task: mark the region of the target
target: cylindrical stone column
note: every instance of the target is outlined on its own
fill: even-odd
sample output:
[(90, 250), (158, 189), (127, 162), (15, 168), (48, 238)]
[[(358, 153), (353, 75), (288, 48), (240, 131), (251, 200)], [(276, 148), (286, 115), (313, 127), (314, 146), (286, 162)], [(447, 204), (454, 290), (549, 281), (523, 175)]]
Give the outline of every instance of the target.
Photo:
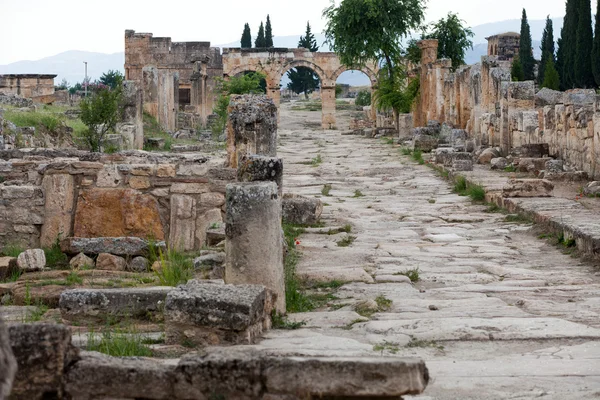
[(263, 285), (277, 294), (276, 310), (282, 314), (286, 311), (281, 221), (282, 205), (277, 186), (274, 182), (250, 182), (226, 185), (226, 257), (225, 280), (227, 284), (258, 284)]
[(282, 195), (283, 173), (283, 162), (281, 158), (255, 155), (243, 155), (238, 159), (237, 173), (238, 181), (243, 182), (268, 181), (275, 182), (278, 186), (278, 191), (280, 198)]

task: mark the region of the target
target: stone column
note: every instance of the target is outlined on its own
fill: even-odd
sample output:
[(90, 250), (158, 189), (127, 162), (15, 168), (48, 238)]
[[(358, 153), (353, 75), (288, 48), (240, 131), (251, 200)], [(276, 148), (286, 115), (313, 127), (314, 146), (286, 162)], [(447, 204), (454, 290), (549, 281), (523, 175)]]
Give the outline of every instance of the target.
[(282, 195), (283, 171), (283, 162), (281, 158), (260, 156), (256, 155), (244, 155), (238, 160), (237, 173), (238, 181), (243, 182), (270, 181), (275, 182), (278, 187), (278, 191), (280, 198)]
[(419, 120), (420, 123), (426, 125), (429, 119), (430, 110), (432, 109), (432, 97), (436, 95), (435, 90), (435, 86), (436, 80), (430, 76), (430, 71), (434, 68), (432, 64), (437, 61), (438, 40), (422, 40), (417, 43), (422, 52), (421, 56), (420, 93), (420, 105), (422, 114)]
[(283, 314), (286, 310), (282, 239), (281, 230), (282, 206), (276, 183), (271, 182), (232, 183), (226, 187), (226, 257), (225, 282), (231, 284), (257, 284), (264, 285), (278, 295), (275, 307), (278, 312)]
[(144, 140), (143, 133), (143, 108), (142, 91), (136, 81), (125, 81), (123, 84), (123, 109), (120, 122), (116, 126), (117, 133), (121, 134), (123, 140), (124, 149), (143, 149)]
[(175, 132), (177, 125), (177, 117), (179, 110), (179, 73), (166, 70), (158, 70), (158, 100), (157, 104), (158, 112), (158, 122), (165, 131)]
[(333, 86), (321, 86), (322, 112), (322, 129), (336, 129), (336, 120), (335, 116), (336, 108), (335, 83)]
[(274, 101), (265, 96), (251, 95), (236, 95), (231, 97), (228, 109), (229, 116), (227, 126), (227, 139), (228, 167), (237, 168), (239, 157), (246, 154), (251, 154), (275, 157), (277, 153), (277, 109)]
[(158, 69), (154, 66), (145, 66), (142, 71), (142, 79), (143, 103), (144, 111), (158, 119)]
[(45, 204), (44, 211), (45, 217), (44, 224), (41, 231), (41, 245), (45, 247), (49, 247), (53, 245), (59, 236), (63, 239), (71, 236), (72, 232), (75, 198), (75, 187), (73, 175), (68, 174), (52, 174), (43, 176), (42, 187), (45, 198)]

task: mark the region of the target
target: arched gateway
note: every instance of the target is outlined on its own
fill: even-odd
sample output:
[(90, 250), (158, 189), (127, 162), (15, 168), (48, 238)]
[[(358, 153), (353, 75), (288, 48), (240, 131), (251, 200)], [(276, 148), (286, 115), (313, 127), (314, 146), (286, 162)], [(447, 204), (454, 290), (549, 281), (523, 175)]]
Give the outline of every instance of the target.
[[(267, 95), (274, 100), (275, 104), (279, 107), (280, 101), (280, 80), (288, 70), (298, 67), (307, 67), (316, 73), (320, 80), (321, 84), (322, 112), (322, 128), (329, 129), (335, 127), (335, 111), (336, 107), (335, 88), (337, 78), (349, 68), (341, 64), (338, 56), (331, 52), (311, 52), (305, 49), (297, 48), (293, 49), (283, 48), (256, 49), (225, 48), (222, 55), (223, 63), (223, 74), (227, 78), (242, 72), (249, 71), (263, 72), (266, 76), (267, 88)], [(363, 72), (369, 77), (372, 86), (376, 85), (378, 69), (376, 63), (371, 63), (370, 65), (356, 69)]]
[[(157, 118), (159, 123), (166, 129), (171, 130), (204, 124), (211, 113), (216, 95), (214, 90), (218, 83), (218, 79), (231, 77), (250, 70), (266, 74), (267, 94), (279, 108), (280, 101), (280, 80), (287, 71), (296, 67), (308, 67), (317, 74), (321, 83), (322, 113), (322, 128), (329, 129), (335, 127), (335, 86), (337, 78), (348, 69), (341, 64), (337, 54), (329, 52), (311, 52), (305, 49), (294, 49), (280, 48), (256, 49), (224, 48), (222, 54), (219, 48), (211, 47), (209, 42), (172, 42), (170, 38), (156, 38), (150, 33), (137, 33), (129, 29), (125, 33), (125, 79), (139, 82), (143, 90), (144, 110)], [(377, 83), (378, 65), (373, 62), (358, 70), (363, 72), (370, 78), (372, 87)]]

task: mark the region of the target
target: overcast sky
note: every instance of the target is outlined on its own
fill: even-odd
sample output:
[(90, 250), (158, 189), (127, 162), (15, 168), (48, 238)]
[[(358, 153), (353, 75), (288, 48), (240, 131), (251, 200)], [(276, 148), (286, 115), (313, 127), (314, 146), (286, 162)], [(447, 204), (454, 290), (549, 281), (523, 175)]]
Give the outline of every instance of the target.
[[(209, 41), (214, 45), (240, 40), (244, 23), (249, 22), (254, 35), (261, 20), (270, 14), (275, 36), (298, 35), (304, 33), (306, 21), (310, 21), (314, 31), (321, 32), (326, 22), (321, 18), (322, 10), (330, 4), (330, 0), (156, 0), (0, 0), (2, 19), (0, 26), (0, 65), (22, 60), (35, 60), (69, 50), (83, 50), (107, 53), (121, 52), (124, 48), (124, 29), (131, 29), (141, 32), (151, 32), (156, 36), (170, 36), (175, 41)], [(526, 7), (529, 19), (564, 16), (565, 0), (429, 0), (426, 13), (427, 21), (437, 20), (451, 11), (455, 12), (471, 26), (510, 19), (520, 18), (522, 7)], [(594, 9), (597, 0), (592, 0)]]

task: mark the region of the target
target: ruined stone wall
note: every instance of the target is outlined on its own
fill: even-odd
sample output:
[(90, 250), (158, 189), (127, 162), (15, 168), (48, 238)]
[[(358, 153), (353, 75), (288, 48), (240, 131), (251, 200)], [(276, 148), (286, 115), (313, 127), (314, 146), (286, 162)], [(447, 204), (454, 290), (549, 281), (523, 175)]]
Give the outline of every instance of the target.
[(420, 43), (423, 52), (420, 77), (421, 81), (420, 97), (416, 102), (413, 113), (415, 126), (426, 126), (428, 121), (433, 120), (446, 123), (455, 128), (464, 129), (477, 145), (500, 147), (505, 155), (514, 148), (529, 143), (548, 143), (552, 155), (562, 159), (573, 168), (587, 172), (591, 178), (600, 179), (600, 170), (597, 166), (600, 162), (600, 99), (593, 91), (577, 90), (564, 93), (544, 89), (536, 94), (534, 82), (510, 82), (510, 63), (499, 60), (495, 57), (482, 57), (482, 63), (463, 67), (454, 72), (450, 71), (448, 60), (437, 60), (437, 41), (427, 40)]
[[(210, 42), (173, 42), (170, 37), (156, 38), (150, 33), (138, 33), (128, 29), (125, 33), (125, 75), (127, 80), (133, 80), (141, 84), (143, 88), (145, 111), (156, 117), (160, 124), (167, 130), (175, 130), (179, 109), (179, 89), (189, 89), (193, 112), (201, 114), (203, 121), (212, 111), (215, 98), (214, 90), (223, 74), (223, 63), (219, 48), (210, 47)], [(161, 91), (167, 95), (160, 96)]]
[(0, 93), (5, 94), (13, 94), (21, 96), (21, 97), (33, 99), (39, 96), (45, 96), (54, 94), (54, 79), (57, 75), (25, 74), (11, 74), (7, 75), (0, 75)]
[(16, 243), (30, 247), (51, 245), (59, 237), (123, 237), (128, 236), (166, 240), (173, 246), (186, 250), (200, 249), (204, 245), (206, 228), (213, 223), (223, 221), (226, 184), (236, 181), (236, 170), (222, 168), (222, 160), (213, 160), (197, 155), (164, 155), (133, 151), (111, 155), (91, 154), (85, 152), (41, 149), (26, 151), (0, 151), (0, 214), (0, 247)]

